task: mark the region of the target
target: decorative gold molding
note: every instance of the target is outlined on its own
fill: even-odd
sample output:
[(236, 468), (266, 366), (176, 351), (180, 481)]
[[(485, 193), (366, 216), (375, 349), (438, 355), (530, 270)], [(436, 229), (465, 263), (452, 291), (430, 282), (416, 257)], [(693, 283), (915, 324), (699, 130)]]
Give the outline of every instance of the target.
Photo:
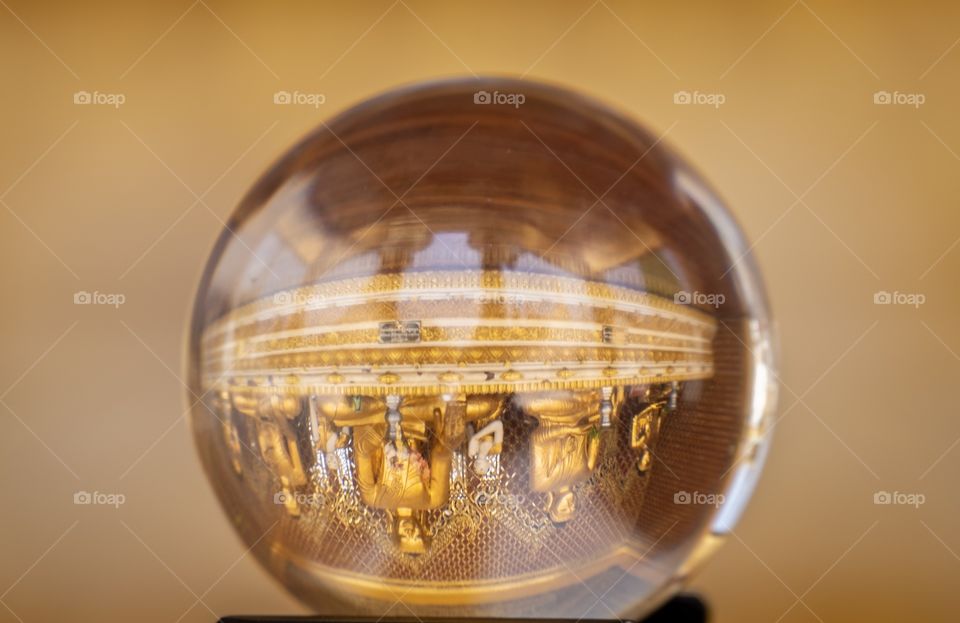
[[(387, 393), (410, 395), (457, 392), (492, 393), (554, 389), (586, 389), (648, 382), (653, 383), (709, 378), (713, 372), (711, 342), (717, 322), (706, 314), (652, 294), (604, 283), (554, 275), (491, 271), (427, 271), (383, 274), (332, 281), (279, 293), (233, 310), (207, 328), (203, 336), (201, 355), (209, 384), (224, 378), (236, 390), (299, 393), (383, 395)], [(275, 382), (277, 373), (296, 375), (298, 382)]]

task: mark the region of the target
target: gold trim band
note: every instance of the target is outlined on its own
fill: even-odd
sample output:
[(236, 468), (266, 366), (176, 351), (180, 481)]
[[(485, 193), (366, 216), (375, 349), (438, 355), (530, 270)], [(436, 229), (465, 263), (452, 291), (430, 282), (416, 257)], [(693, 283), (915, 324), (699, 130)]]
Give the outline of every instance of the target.
[[(717, 321), (703, 313), (652, 294), (604, 283), (553, 275), (492, 271), (428, 271), (384, 274), (333, 281), (282, 292), (235, 309), (208, 327), (203, 336), (201, 355), (208, 385), (220, 385), (223, 378), (235, 390), (298, 392), (309, 390), (324, 394), (415, 395), (434, 393), (496, 393), (550, 389), (583, 389), (648, 382), (653, 383), (707, 378), (713, 374), (712, 340)], [(290, 375), (278, 382), (275, 375)]]

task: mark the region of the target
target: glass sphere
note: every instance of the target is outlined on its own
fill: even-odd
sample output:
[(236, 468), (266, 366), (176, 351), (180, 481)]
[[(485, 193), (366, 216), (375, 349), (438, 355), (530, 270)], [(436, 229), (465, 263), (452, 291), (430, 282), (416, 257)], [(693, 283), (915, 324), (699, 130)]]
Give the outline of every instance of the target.
[(521, 81), (482, 79), (427, 84), (377, 97), (340, 114), (292, 149), (259, 180), (229, 220), (210, 257), (196, 299), (188, 351), (193, 431), (206, 472), (237, 531), (267, 569), (319, 614), (600, 618), (641, 616), (672, 594), (733, 526), (753, 488), (763, 457), (773, 401), (771, 328), (762, 285), (737, 225), (707, 185), (655, 137), (624, 117), (588, 99), (555, 87)]

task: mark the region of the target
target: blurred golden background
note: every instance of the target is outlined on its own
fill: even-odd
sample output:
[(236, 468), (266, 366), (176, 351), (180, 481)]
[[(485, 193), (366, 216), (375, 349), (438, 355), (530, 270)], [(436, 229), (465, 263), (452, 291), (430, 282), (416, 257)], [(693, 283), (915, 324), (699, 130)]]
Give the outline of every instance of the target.
[[(189, 432), (182, 365), (187, 315), (204, 261), (231, 210), (261, 172), (320, 120), (387, 88), (438, 77), (501, 74), (556, 82), (600, 99), (639, 119), (698, 166), (728, 202), (754, 246), (779, 324), (782, 355), (779, 420), (767, 468), (740, 526), (691, 586), (708, 599), (717, 622), (951, 620), (960, 570), (960, 501), (953, 476), (960, 466), (960, 422), (951, 392), (960, 372), (957, 275), (960, 268), (960, 127), (955, 112), (960, 101), (960, 5), (806, 1), (674, 4), (584, 0), (567, 2), (429, 2), (409, 0), (345, 3), (34, 3), (0, 0), (0, 234), (3, 356), (0, 365), (3, 523), (0, 532), (0, 622), (70, 620), (212, 621), (227, 613), (306, 613), (246, 555), (200, 469)], [(112, 495), (114, 504), (83, 504), (83, 492)], [(305, 95), (292, 104), (274, 103), (280, 91)], [(84, 291), (106, 304), (82, 304)]]

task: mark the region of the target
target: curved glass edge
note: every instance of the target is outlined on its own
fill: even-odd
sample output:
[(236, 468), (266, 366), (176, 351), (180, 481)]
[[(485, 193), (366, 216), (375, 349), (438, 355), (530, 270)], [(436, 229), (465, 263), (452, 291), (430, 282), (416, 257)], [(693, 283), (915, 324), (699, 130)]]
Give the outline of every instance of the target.
[(771, 319), (763, 282), (741, 229), (713, 191), (707, 187), (698, 175), (681, 168), (676, 172), (674, 181), (678, 190), (699, 206), (715, 225), (718, 236), (735, 257), (733, 264), (723, 269), (733, 281), (745, 304), (755, 317), (746, 323), (748, 341), (743, 344), (750, 354), (752, 375), (749, 381), (749, 410), (745, 419), (743, 440), (736, 451), (723, 496), (723, 501), (708, 530), (715, 535), (726, 535), (735, 527), (753, 494), (768, 453), (773, 430), (772, 417), (776, 407), (778, 390), (777, 363), (779, 356), (775, 327)]

